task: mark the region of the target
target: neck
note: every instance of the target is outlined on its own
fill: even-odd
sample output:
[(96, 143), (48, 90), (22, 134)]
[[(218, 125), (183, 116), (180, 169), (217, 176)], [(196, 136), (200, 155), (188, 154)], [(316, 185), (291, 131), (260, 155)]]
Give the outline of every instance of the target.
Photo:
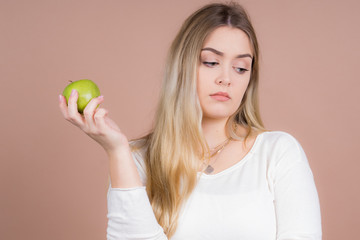
[(205, 138), (210, 148), (212, 148), (218, 145), (227, 139), (225, 128), (227, 120), (227, 118), (221, 119), (203, 118), (202, 123), (202, 127)]

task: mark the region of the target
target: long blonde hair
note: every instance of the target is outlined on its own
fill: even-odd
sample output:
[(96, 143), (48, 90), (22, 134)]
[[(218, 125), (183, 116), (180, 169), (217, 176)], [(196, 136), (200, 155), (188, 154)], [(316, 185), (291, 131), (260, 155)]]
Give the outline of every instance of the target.
[(257, 39), (249, 18), (243, 7), (234, 2), (226, 4), (216, 3), (206, 5), (195, 12), (186, 19), (172, 44), (168, 53), (162, 87), (152, 130), (146, 136), (130, 140), (132, 151), (145, 148), (143, 157), (146, 168), (146, 190), (158, 223), (163, 227), (165, 233), (169, 239), (175, 233), (178, 223), (178, 219), (181, 208), (194, 189), (198, 181), (197, 174), (199, 167), (200, 159), (204, 159), (209, 148), (203, 134), (201, 125), (202, 119), (202, 111), (199, 101), (196, 88), (197, 68), (202, 46), (207, 36), (216, 28), (222, 26), (228, 26), (240, 29), (246, 33), (250, 40), (253, 52), (251, 75), (248, 87), (244, 94), (242, 102), (236, 112), (229, 117), (226, 126), (228, 136), (235, 140), (243, 139), (238, 136), (234, 126), (241, 125), (247, 129), (247, 134), (244, 143), (254, 131), (259, 132), (265, 131), (259, 112), (258, 99), (259, 53)]

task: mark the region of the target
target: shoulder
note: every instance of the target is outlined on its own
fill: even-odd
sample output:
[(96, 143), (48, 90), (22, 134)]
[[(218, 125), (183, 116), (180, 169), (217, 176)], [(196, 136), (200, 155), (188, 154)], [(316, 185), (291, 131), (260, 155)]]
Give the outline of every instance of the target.
[(128, 142), (132, 152), (138, 154), (143, 154), (145, 151), (146, 140), (144, 139), (133, 139)]
[(277, 162), (285, 161), (289, 163), (300, 162), (307, 162), (307, 158), (305, 153), (300, 143), (292, 134), (282, 131), (269, 131), (261, 133), (262, 137), (260, 147), (260, 151), (264, 151), (268, 157), (272, 159)]
[(265, 157), (269, 167), (269, 176), (276, 182), (287, 177), (291, 176), (296, 177), (296, 175), (300, 179), (304, 179), (308, 176), (313, 176), (310, 165), (309, 161), (306, 154), (298, 140), (292, 135), (286, 132), (280, 131), (271, 131), (263, 133), (263, 156)]
[(293, 148), (297, 148), (301, 147), (300, 143), (299, 142), (294, 136), (289, 133), (282, 131), (268, 131), (261, 133), (262, 137), (263, 144), (270, 145), (279, 149)]

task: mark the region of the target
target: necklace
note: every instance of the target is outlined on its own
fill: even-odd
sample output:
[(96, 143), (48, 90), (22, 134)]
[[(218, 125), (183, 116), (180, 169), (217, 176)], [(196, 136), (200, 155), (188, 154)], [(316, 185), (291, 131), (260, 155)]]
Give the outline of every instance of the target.
[[(231, 139), (232, 138), (228, 138), (225, 142), (219, 145), (214, 148), (210, 149), (212, 150), (216, 150), (215, 152), (211, 154), (209, 159), (210, 161), (210, 158), (215, 156), (216, 155), (217, 155), (227, 146)], [(205, 172), (208, 174), (212, 173), (214, 170), (214, 169), (209, 163), (205, 169)], [(216, 161), (218, 157), (218, 155), (215, 160), (212, 164), (214, 164)], [(217, 150), (215, 149), (220, 148)]]

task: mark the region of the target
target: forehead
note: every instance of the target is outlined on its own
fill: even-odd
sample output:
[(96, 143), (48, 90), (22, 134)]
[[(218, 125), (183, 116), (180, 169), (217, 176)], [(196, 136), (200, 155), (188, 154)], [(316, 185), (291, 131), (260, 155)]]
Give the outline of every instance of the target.
[(251, 44), (249, 38), (245, 32), (237, 28), (225, 26), (217, 28), (210, 33), (204, 41), (203, 48), (210, 47), (225, 53), (226, 54), (233, 54), (252, 53), (252, 49)]

